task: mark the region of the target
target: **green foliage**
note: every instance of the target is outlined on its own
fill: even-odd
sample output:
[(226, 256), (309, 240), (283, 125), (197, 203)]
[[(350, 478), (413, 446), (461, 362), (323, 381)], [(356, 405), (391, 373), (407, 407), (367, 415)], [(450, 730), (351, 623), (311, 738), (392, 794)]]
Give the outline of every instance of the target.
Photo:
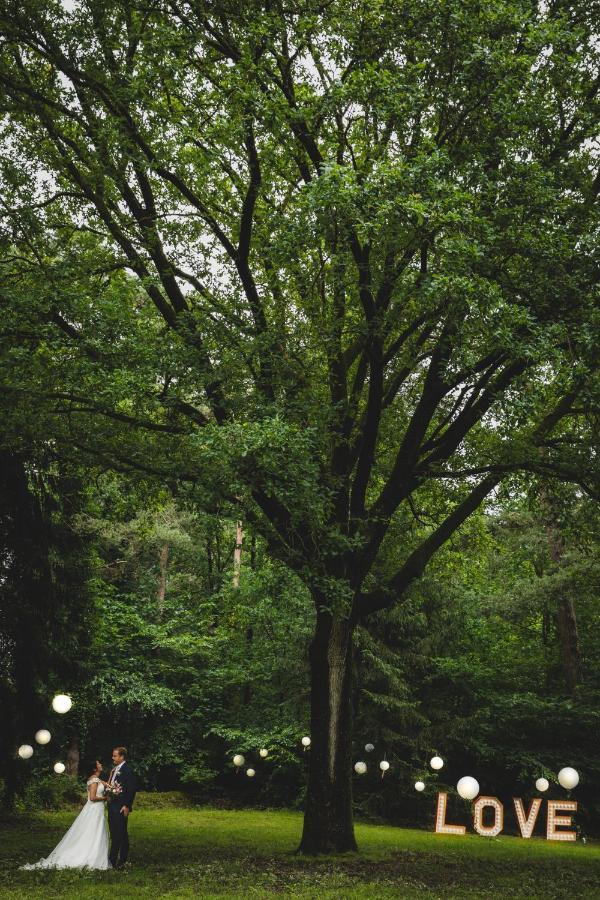
[(17, 805), (17, 809), (24, 813), (33, 809), (55, 811), (67, 808), (73, 809), (77, 808), (77, 812), (86, 798), (86, 787), (79, 779), (65, 776), (59, 777), (48, 775), (42, 775), (33, 779), (28, 783), (23, 795)]

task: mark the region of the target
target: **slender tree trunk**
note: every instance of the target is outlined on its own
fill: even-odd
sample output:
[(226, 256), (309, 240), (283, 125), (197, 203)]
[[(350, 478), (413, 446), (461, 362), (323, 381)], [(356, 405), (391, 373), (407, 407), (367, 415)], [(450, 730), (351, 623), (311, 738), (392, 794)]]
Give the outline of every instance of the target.
[(243, 529), (241, 520), (236, 522), (236, 540), (234, 552), (234, 559), (233, 586), (237, 588), (240, 582), (241, 561), (243, 537)]
[[(581, 661), (576, 614), (572, 597), (569, 591), (563, 588), (560, 592), (557, 603), (557, 628), (564, 676), (567, 688), (570, 694), (574, 694), (581, 680)], [(564, 553), (564, 546), (558, 527), (552, 522), (547, 528), (551, 559), (559, 567)]]
[(72, 737), (66, 756), (66, 775), (72, 777), (77, 777), (80, 758), (80, 752), (77, 737)]
[(354, 833), (352, 805), (352, 653), (353, 625), (347, 620), (319, 610), (310, 653), (311, 677), (311, 740), (307, 797), (300, 851), (309, 854), (352, 851), (357, 849)]
[(212, 544), (212, 540), (210, 536), (206, 538), (207, 569), (207, 573), (208, 587), (211, 592), (214, 588), (213, 569)]
[(168, 543), (164, 543), (159, 550), (159, 583), (157, 592), (158, 608), (158, 616), (161, 621), (164, 613), (164, 605), (166, 593), (167, 575), (167, 568), (169, 556), (169, 547)]
[(581, 681), (581, 663), (576, 615), (572, 598), (569, 594), (562, 592), (558, 601), (558, 607), (557, 624), (565, 679), (569, 693), (574, 694)]

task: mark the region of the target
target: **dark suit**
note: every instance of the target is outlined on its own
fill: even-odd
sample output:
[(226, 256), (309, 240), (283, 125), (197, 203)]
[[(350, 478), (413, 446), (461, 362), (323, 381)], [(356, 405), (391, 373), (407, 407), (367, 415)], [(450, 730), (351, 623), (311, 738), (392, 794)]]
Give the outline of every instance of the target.
[(126, 805), (131, 812), (137, 788), (137, 780), (129, 764), (125, 761), (113, 781), (121, 785), (122, 790), (118, 797), (108, 800), (108, 818), (111, 841), (111, 847), (109, 855), (109, 859), (113, 867), (122, 866), (126, 862), (129, 850), (128, 825), (128, 817), (119, 811)]

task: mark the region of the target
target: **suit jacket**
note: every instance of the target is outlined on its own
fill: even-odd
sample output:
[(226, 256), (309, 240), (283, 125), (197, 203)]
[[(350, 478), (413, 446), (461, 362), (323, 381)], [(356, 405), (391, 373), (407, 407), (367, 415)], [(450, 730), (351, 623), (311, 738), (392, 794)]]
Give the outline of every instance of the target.
[(112, 798), (109, 802), (118, 804), (120, 809), (121, 806), (126, 806), (131, 810), (133, 806), (134, 799), (137, 791), (137, 780), (133, 771), (127, 762), (124, 762), (121, 768), (113, 780), (120, 784), (122, 789), (121, 793), (116, 798)]

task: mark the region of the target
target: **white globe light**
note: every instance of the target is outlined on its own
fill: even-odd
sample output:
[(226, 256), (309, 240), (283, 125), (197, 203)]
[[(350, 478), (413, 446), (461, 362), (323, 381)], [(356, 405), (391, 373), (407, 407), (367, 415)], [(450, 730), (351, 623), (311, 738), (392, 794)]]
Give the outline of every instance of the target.
[(444, 763), (442, 758), (438, 756), (434, 756), (430, 761), (430, 765), (433, 770), (439, 770), (443, 767)]
[(246, 773), (248, 777), (254, 777), (255, 775), (255, 770), (251, 768), (248, 768)]
[(67, 695), (63, 694), (59, 694), (54, 697), (52, 701), (52, 707), (54, 711), (60, 714), (68, 713), (72, 706), (72, 702), (71, 698)]
[(382, 772), (387, 772), (385, 771), (389, 770), (390, 766), (389, 762), (385, 760), (384, 760), (380, 762), (379, 766)]
[(548, 790), (549, 786), (549, 782), (545, 777), (541, 777), (536, 780), (535, 785), (537, 790), (541, 792)]
[(23, 744), (18, 749), (18, 754), (21, 759), (28, 759), (32, 757), (34, 751), (32, 746), (27, 744)]
[(307, 736), (304, 736), (301, 741), (302, 745), (306, 748), (310, 746), (311, 742), (311, 738)]
[(268, 755), (268, 749), (264, 748), (263, 748), (259, 750), (259, 754), (261, 758), (266, 758)]
[(579, 774), (573, 767), (563, 767), (558, 774), (558, 781), (563, 788), (570, 790), (576, 787), (579, 782)]
[(58, 774), (63, 774), (65, 771), (65, 764), (61, 762), (56, 762), (53, 767), (55, 773)]
[(419, 780), (420, 781), (416, 781), (414, 786), (417, 791), (421, 792), (426, 789), (425, 788), (425, 784), (424, 782)]
[(233, 763), (236, 767), (240, 767), (244, 765), (245, 761), (245, 760), (244, 756), (240, 754), (236, 754), (233, 758)]
[(372, 752), (375, 748), (373, 744), (371, 743), (367, 743), (365, 746), (365, 751), (368, 752)]
[(457, 782), (457, 793), (464, 799), (470, 800), (475, 798), (479, 792), (479, 785), (475, 778), (468, 776), (464, 776)]
[(355, 771), (357, 774), (361, 775), (365, 774), (367, 770), (367, 766), (365, 762), (361, 761), (359, 761), (355, 763), (354, 767)]
[(51, 739), (51, 733), (45, 729), (41, 729), (36, 732), (35, 737), (36, 742), (41, 745), (45, 745), (49, 743)]

